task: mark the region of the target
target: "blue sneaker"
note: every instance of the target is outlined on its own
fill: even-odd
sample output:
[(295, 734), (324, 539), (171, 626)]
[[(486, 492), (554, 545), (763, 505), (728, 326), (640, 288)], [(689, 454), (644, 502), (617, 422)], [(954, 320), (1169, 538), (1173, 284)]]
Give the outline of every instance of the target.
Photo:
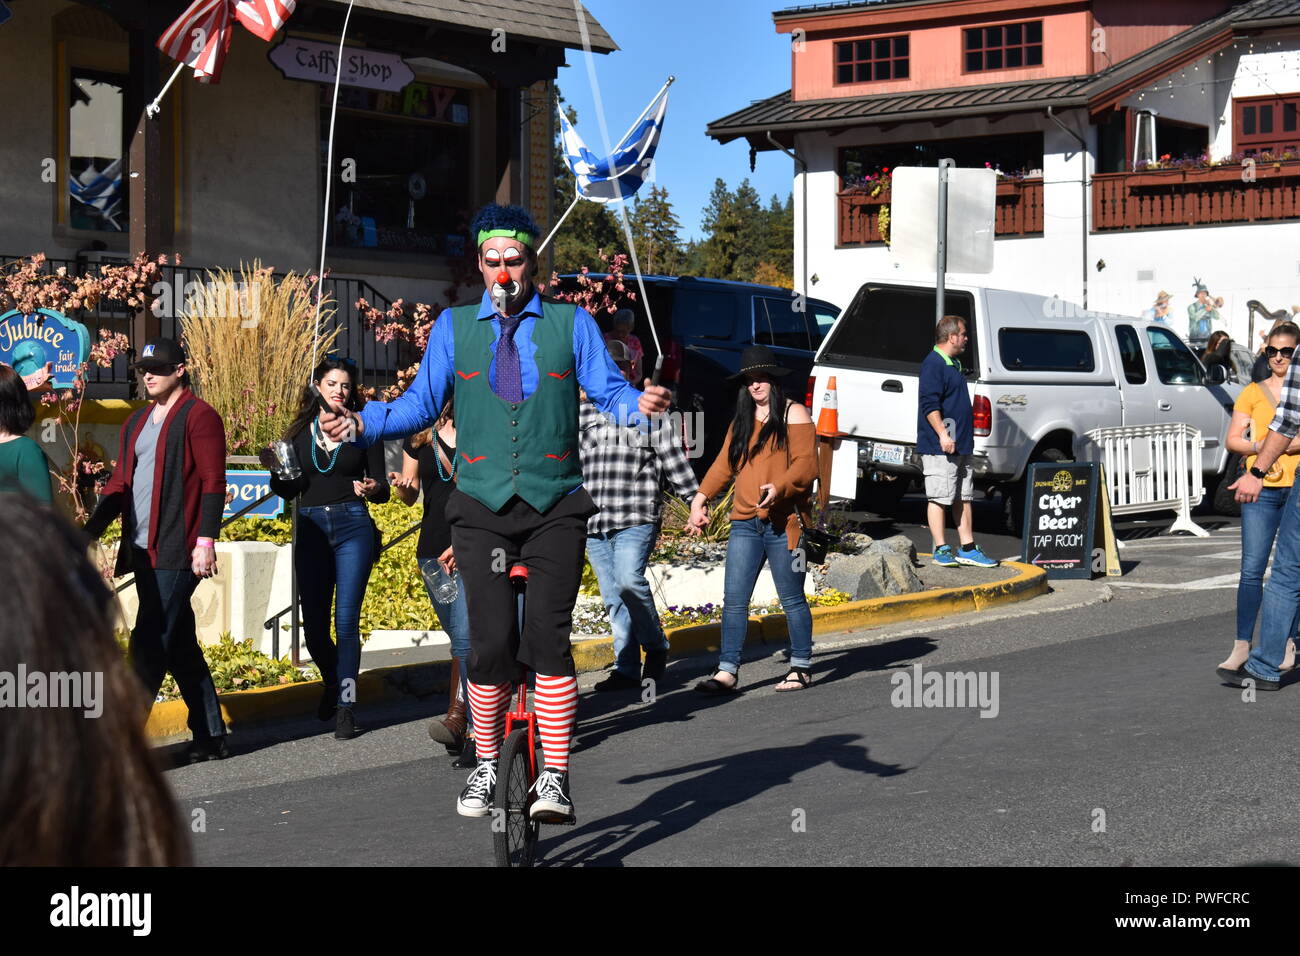
[(987, 556), (978, 544), (973, 544), (969, 549), (963, 548), (958, 551), (956, 557), (956, 562), (963, 565), (985, 568), (993, 568), (999, 565), (998, 561)]
[(950, 546), (945, 544), (935, 548), (932, 558), (935, 565), (946, 567), (958, 567), (959, 563)]

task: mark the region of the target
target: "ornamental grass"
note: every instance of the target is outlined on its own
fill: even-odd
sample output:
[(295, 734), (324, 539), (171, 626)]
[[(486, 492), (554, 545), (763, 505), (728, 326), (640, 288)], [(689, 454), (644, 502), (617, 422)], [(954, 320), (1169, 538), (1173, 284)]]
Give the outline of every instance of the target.
[(228, 270), (209, 270), (203, 285), (188, 289), (180, 320), (196, 394), (215, 408), (225, 422), (228, 455), (251, 455), (281, 437), (296, 413), (302, 394), (322, 356), (330, 350), (341, 328), (328, 329), (335, 311), (330, 295), (322, 297), (318, 338), (314, 295), (316, 287), (314, 278), (290, 273), (277, 280), (272, 269), (255, 262), (251, 267), (241, 263), (239, 276)]

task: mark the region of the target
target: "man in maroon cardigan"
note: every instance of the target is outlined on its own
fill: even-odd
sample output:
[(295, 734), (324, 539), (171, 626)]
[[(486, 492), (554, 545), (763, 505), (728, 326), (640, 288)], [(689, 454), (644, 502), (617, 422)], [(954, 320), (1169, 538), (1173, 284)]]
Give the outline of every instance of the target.
[(217, 569), (214, 542), (219, 530), (225, 499), (225, 439), (223, 423), (216, 411), (189, 391), (184, 352), (176, 342), (166, 338), (147, 343), (134, 367), (141, 375), (152, 404), (134, 413), (122, 427), (117, 464), (85, 529), (94, 538), (99, 538), (115, 517), (122, 516), (122, 533), (115, 574), (134, 572), (139, 605), (130, 640), (130, 657), (151, 701), (155, 698), (168, 670), (173, 674), (189, 711), (189, 725), (194, 738), (187, 754), (190, 762), (227, 757), (226, 732), (211, 675), (199, 646), (191, 598), (200, 578), (213, 576)]

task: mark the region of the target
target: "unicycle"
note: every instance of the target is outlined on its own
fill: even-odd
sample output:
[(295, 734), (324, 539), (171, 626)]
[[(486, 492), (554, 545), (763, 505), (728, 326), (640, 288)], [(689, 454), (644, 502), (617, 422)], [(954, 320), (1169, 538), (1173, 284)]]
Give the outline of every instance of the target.
[[(504, 740), (499, 757), (497, 778), (493, 804), (492, 823), (496, 864), (503, 867), (531, 867), (534, 863), (540, 823), (530, 819), (530, 808), (533, 801), (533, 785), (538, 775), (541, 763), (536, 717), (527, 707), (528, 682), (526, 674), (517, 684), (515, 707), (505, 715)], [(519, 632), (523, 631), (525, 598), (528, 571), (524, 565), (514, 565), (509, 572), (509, 579), (515, 591)]]

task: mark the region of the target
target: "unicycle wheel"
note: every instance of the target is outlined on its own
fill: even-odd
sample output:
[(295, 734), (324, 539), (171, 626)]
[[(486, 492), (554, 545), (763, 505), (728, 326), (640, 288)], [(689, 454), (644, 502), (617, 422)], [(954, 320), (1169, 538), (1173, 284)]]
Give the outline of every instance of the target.
[(492, 824), (496, 864), (505, 867), (530, 867), (534, 864), (539, 824), (529, 819), (530, 790), (532, 782), (529, 771), (528, 733), (526, 725), (513, 731), (505, 740), (500, 754), (496, 786), (493, 803)]

